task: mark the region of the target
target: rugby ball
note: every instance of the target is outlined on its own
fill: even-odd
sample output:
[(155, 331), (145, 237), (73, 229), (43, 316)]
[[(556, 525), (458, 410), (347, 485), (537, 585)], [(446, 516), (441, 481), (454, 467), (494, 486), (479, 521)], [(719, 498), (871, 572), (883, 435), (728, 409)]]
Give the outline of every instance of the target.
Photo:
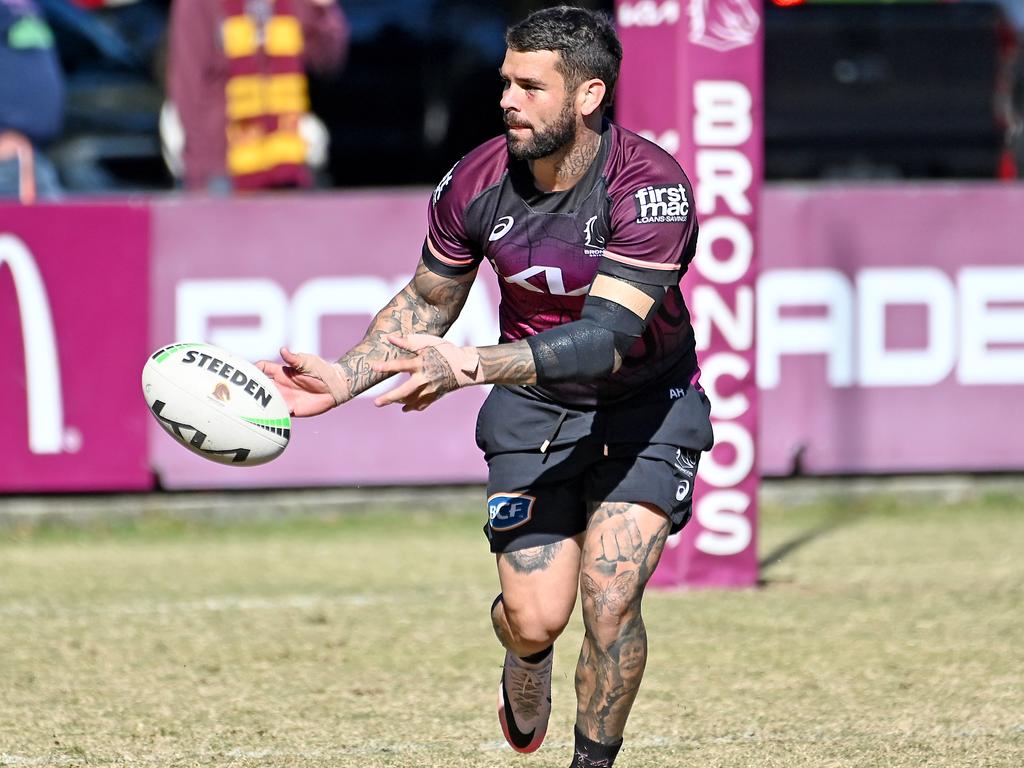
[(152, 354), (145, 364), (142, 373), (142, 388), (147, 405), (158, 422), (169, 435), (192, 452), (212, 461), (232, 466), (249, 466), (263, 464), (278, 457), (288, 445), (291, 425), (289, 411), (279, 391), (270, 379), (253, 364), (215, 346), (203, 343), (179, 343), (163, 347)]

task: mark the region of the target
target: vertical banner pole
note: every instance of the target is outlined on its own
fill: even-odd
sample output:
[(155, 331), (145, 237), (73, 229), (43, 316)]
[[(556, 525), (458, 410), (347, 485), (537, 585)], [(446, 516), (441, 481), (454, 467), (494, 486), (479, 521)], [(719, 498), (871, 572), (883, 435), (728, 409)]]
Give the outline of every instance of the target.
[(616, 21), (625, 52), (616, 98), (616, 120), (624, 127), (642, 134), (672, 153), (692, 181), (700, 229), (697, 254), (684, 279), (683, 290), (692, 315), (702, 370), (701, 382), (711, 399), (716, 447), (700, 461), (693, 520), (680, 535), (671, 538), (651, 584), (663, 587), (741, 587), (757, 584), (757, 492), (759, 481), (756, 451), (758, 404), (755, 374), (754, 291), (757, 272), (757, 218), (763, 173), (763, 0), (616, 0)]

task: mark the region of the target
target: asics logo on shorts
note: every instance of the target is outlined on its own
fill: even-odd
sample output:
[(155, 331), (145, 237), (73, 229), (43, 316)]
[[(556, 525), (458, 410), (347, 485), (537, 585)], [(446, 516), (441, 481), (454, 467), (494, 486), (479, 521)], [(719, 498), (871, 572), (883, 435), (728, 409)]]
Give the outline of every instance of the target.
[(691, 485), (689, 481), (683, 480), (678, 486), (675, 495), (676, 501), (684, 501), (690, 493)]
[(488, 506), (489, 524), (493, 531), (506, 531), (516, 528), (528, 522), (532, 518), (533, 506), (537, 497), (520, 494), (494, 494), (488, 498)]

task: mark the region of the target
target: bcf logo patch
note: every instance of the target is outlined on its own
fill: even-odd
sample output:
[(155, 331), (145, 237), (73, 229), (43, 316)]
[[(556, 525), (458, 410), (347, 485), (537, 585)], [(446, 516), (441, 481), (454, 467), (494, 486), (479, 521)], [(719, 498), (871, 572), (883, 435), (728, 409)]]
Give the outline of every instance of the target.
[(494, 494), (488, 498), (488, 506), (489, 524), (492, 530), (499, 531), (507, 531), (518, 527), (528, 522), (532, 517), (533, 506), (536, 501), (535, 497), (519, 494)]

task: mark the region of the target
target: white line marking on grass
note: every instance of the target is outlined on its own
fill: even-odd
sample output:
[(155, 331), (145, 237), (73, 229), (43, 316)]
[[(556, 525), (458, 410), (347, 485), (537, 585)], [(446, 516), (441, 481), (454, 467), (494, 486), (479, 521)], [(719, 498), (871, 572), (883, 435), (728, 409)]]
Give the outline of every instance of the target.
[(365, 607), (400, 601), (400, 597), (387, 595), (350, 594), (335, 596), (301, 595), (288, 595), (276, 597), (224, 596), (182, 601), (144, 601), (88, 606), (58, 606), (50, 604), (17, 604), (0, 605), (0, 616), (49, 617), (92, 615), (128, 616), (133, 615), (163, 615), (185, 613), (295, 609), (307, 610), (327, 606)]
[(73, 765), (80, 766), (85, 762), (86, 758), (82, 755), (49, 755), (42, 757), (15, 755), (4, 753), (0, 753), (0, 766), (36, 766)]
[[(290, 759), (302, 761), (336, 759), (355, 756), (360, 757), (394, 754), (431, 753), (451, 753), (453, 747), (449, 741), (430, 741), (374, 742), (358, 746), (323, 749), (290, 749), (258, 748), (237, 746), (220, 751), (207, 751), (191, 753), (175, 753), (173, 761), (189, 760), (205, 764), (218, 759), (275, 760)], [(122, 754), (115, 756), (100, 753), (90, 753), (86, 755), (54, 755), (40, 756), (0, 753), (0, 766), (80, 765), (84, 762), (104, 763), (109, 762), (165, 765), (169, 760), (166, 755)], [(629, 739), (632, 748), (656, 748), (681, 744), (690, 740), (654, 736)], [(503, 739), (476, 743), (475, 748), (467, 746), (464, 752), (513, 752)], [(573, 741), (547, 739), (545, 748), (568, 750), (573, 746)]]

